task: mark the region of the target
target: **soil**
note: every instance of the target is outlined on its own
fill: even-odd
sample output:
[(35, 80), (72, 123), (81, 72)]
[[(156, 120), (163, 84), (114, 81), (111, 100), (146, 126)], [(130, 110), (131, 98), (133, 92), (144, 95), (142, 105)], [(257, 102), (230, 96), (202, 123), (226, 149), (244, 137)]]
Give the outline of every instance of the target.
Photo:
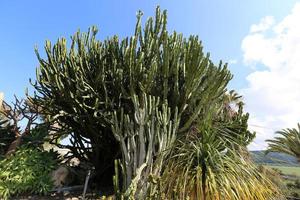
[[(11, 200), (82, 200), (82, 193), (74, 192), (70, 193), (64, 193), (56, 194), (58, 193), (53, 193), (47, 196), (35, 195), (27, 195), (15, 197), (11, 198)], [(102, 200), (103, 198), (98, 194), (98, 195), (94, 193), (90, 193), (86, 194), (85, 200)], [(114, 199), (113, 196), (109, 196), (105, 199), (108, 200), (112, 200)]]

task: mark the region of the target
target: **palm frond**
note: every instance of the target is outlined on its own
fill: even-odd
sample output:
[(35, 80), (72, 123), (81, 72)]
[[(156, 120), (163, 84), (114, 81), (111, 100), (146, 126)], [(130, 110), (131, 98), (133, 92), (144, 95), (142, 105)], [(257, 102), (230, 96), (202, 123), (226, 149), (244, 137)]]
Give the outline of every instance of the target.
[(277, 131), (276, 134), (280, 136), (275, 137), (274, 139), (266, 140), (268, 143), (268, 148), (267, 153), (270, 152), (276, 152), (285, 153), (287, 154), (296, 157), (300, 162), (300, 125), (299, 123), (297, 128), (292, 128), (284, 129), (280, 131)]

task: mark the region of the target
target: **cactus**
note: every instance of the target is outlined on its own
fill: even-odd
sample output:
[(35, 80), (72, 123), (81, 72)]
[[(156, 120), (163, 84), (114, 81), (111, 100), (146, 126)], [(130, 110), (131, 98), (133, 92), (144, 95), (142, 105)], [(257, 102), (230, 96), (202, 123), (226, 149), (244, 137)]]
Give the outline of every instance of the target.
[[(147, 181), (149, 174), (154, 174), (159, 175), (162, 167), (162, 162), (175, 140), (179, 125), (179, 120), (176, 108), (174, 119), (171, 118), (171, 110), (167, 103), (161, 103), (159, 97), (148, 96), (144, 94), (140, 99), (135, 94), (133, 97), (134, 113), (132, 118), (122, 110), (120, 116), (115, 111), (113, 121), (112, 130), (121, 147), (122, 157), (121, 167), (124, 172), (124, 176), (123, 191), (126, 191), (124, 196), (129, 196), (132, 194), (142, 195), (138, 198), (144, 198), (148, 187)], [(140, 188), (137, 188), (139, 184)]]
[[(150, 173), (150, 168), (156, 160), (153, 153), (160, 153), (172, 142), (174, 135), (173, 130), (178, 129), (176, 134), (180, 135), (189, 130), (195, 121), (204, 118), (209, 112), (210, 107), (220, 100), (220, 96), (224, 95), (227, 83), (233, 78), (226, 66), (221, 63), (216, 66), (210, 59), (208, 54), (204, 55), (202, 45), (197, 36), (186, 38), (181, 34), (174, 32), (170, 34), (167, 30), (167, 11), (161, 12), (158, 6), (155, 19), (149, 18), (144, 28), (141, 27), (141, 11), (137, 16), (137, 22), (134, 35), (121, 40), (116, 35), (103, 41), (96, 40), (97, 28), (92, 27), (87, 34), (78, 32), (73, 37), (68, 51), (66, 38), (59, 39), (53, 46), (48, 40), (45, 46), (46, 58), (44, 59), (36, 52), (40, 65), (37, 69), (37, 82), (31, 82), (36, 92), (34, 96), (30, 97), (31, 102), (41, 108), (41, 113), (51, 124), (60, 124), (54, 128), (53, 145), (63, 136), (70, 135), (72, 145), (58, 145), (70, 149), (73, 155), (82, 161), (91, 163), (96, 169), (98, 180), (104, 183), (111, 183), (114, 170), (114, 160), (119, 159), (120, 151), (123, 156), (122, 161), (129, 160), (133, 162), (134, 166), (128, 164), (122, 173), (127, 176), (125, 186), (129, 186), (138, 168), (146, 162), (146, 172)], [(159, 133), (146, 132), (147, 125), (136, 124), (137, 122), (146, 122), (153, 123), (162, 129)], [(132, 142), (127, 140), (129, 131), (139, 132)], [(115, 130), (119, 122), (127, 130)], [(155, 112), (157, 119), (144, 119), (144, 117), (154, 116)], [(144, 106), (154, 105), (146, 111)], [(136, 149), (125, 145), (137, 145)], [(170, 136), (171, 142), (165, 139)], [(159, 171), (159, 166), (155, 170)], [(128, 154), (137, 154), (132, 156)]]

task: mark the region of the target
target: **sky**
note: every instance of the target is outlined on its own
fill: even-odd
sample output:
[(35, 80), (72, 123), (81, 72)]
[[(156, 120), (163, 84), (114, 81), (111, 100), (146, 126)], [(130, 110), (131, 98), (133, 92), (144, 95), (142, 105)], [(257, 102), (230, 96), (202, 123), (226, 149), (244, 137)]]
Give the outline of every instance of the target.
[(245, 110), (250, 113), (249, 128), (258, 133), (255, 141), (249, 146), (249, 150), (258, 150), (267, 148), (265, 140), (274, 137), (274, 132), (283, 128), (294, 127), (300, 120), (300, 64), (300, 32), (300, 2), (293, 0), (193, 0), (160, 0), (112, 0), (106, 1), (94, 0), (76, 1), (66, 0), (38, 1), (34, 0), (20, 1), (13, 0), (9, 1), (0, 1), (0, 92), (4, 92), (5, 100), (9, 102), (13, 100), (13, 96), (24, 97), (26, 87), (32, 90), (29, 82), (30, 78), (35, 80), (35, 70), (38, 64), (34, 51), (35, 45), (43, 55), (44, 40), (49, 40), (54, 43), (60, 37), (70, 38), (77, 30), (87, 31), (90, 26), (95, 25), (99, 28), (98, 39), (102, 40), (115, 34), (121, 37), (129, 36), (133, 33), (136, 20), (136, 12), (141, 9), (144, 13), (143, 22), (150, 16), (154, 16), (156, 6), (160, 5), (161, 9), (168, 9), (168, 30), (182, 33), (186, 36), (198, 34), (203, 43), (205, 52), (210, 52), (213, 62), (217, 63), (221, 60), (229, 63), (229, 67), (234, 77), (229, 85), (229, 89), (234, 89), (243, 95), (243, 99), (246, 104)]

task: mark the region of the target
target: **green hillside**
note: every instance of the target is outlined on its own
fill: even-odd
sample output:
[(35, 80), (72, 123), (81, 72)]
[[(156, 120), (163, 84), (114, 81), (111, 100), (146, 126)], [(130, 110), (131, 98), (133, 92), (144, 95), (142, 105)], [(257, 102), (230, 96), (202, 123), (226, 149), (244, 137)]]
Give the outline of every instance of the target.
[(265, 165), (285, 166), (291, 166), (289, 167), (295, 166), (293, 167), (298, 167), (299, 165), (297, 162), (296, 158), (292, 157), (292, 156), (281, 153), (270, 152), (266, 156), (265, 151), (250, 151), (252, 158), (253, 159), (255, 163)]

